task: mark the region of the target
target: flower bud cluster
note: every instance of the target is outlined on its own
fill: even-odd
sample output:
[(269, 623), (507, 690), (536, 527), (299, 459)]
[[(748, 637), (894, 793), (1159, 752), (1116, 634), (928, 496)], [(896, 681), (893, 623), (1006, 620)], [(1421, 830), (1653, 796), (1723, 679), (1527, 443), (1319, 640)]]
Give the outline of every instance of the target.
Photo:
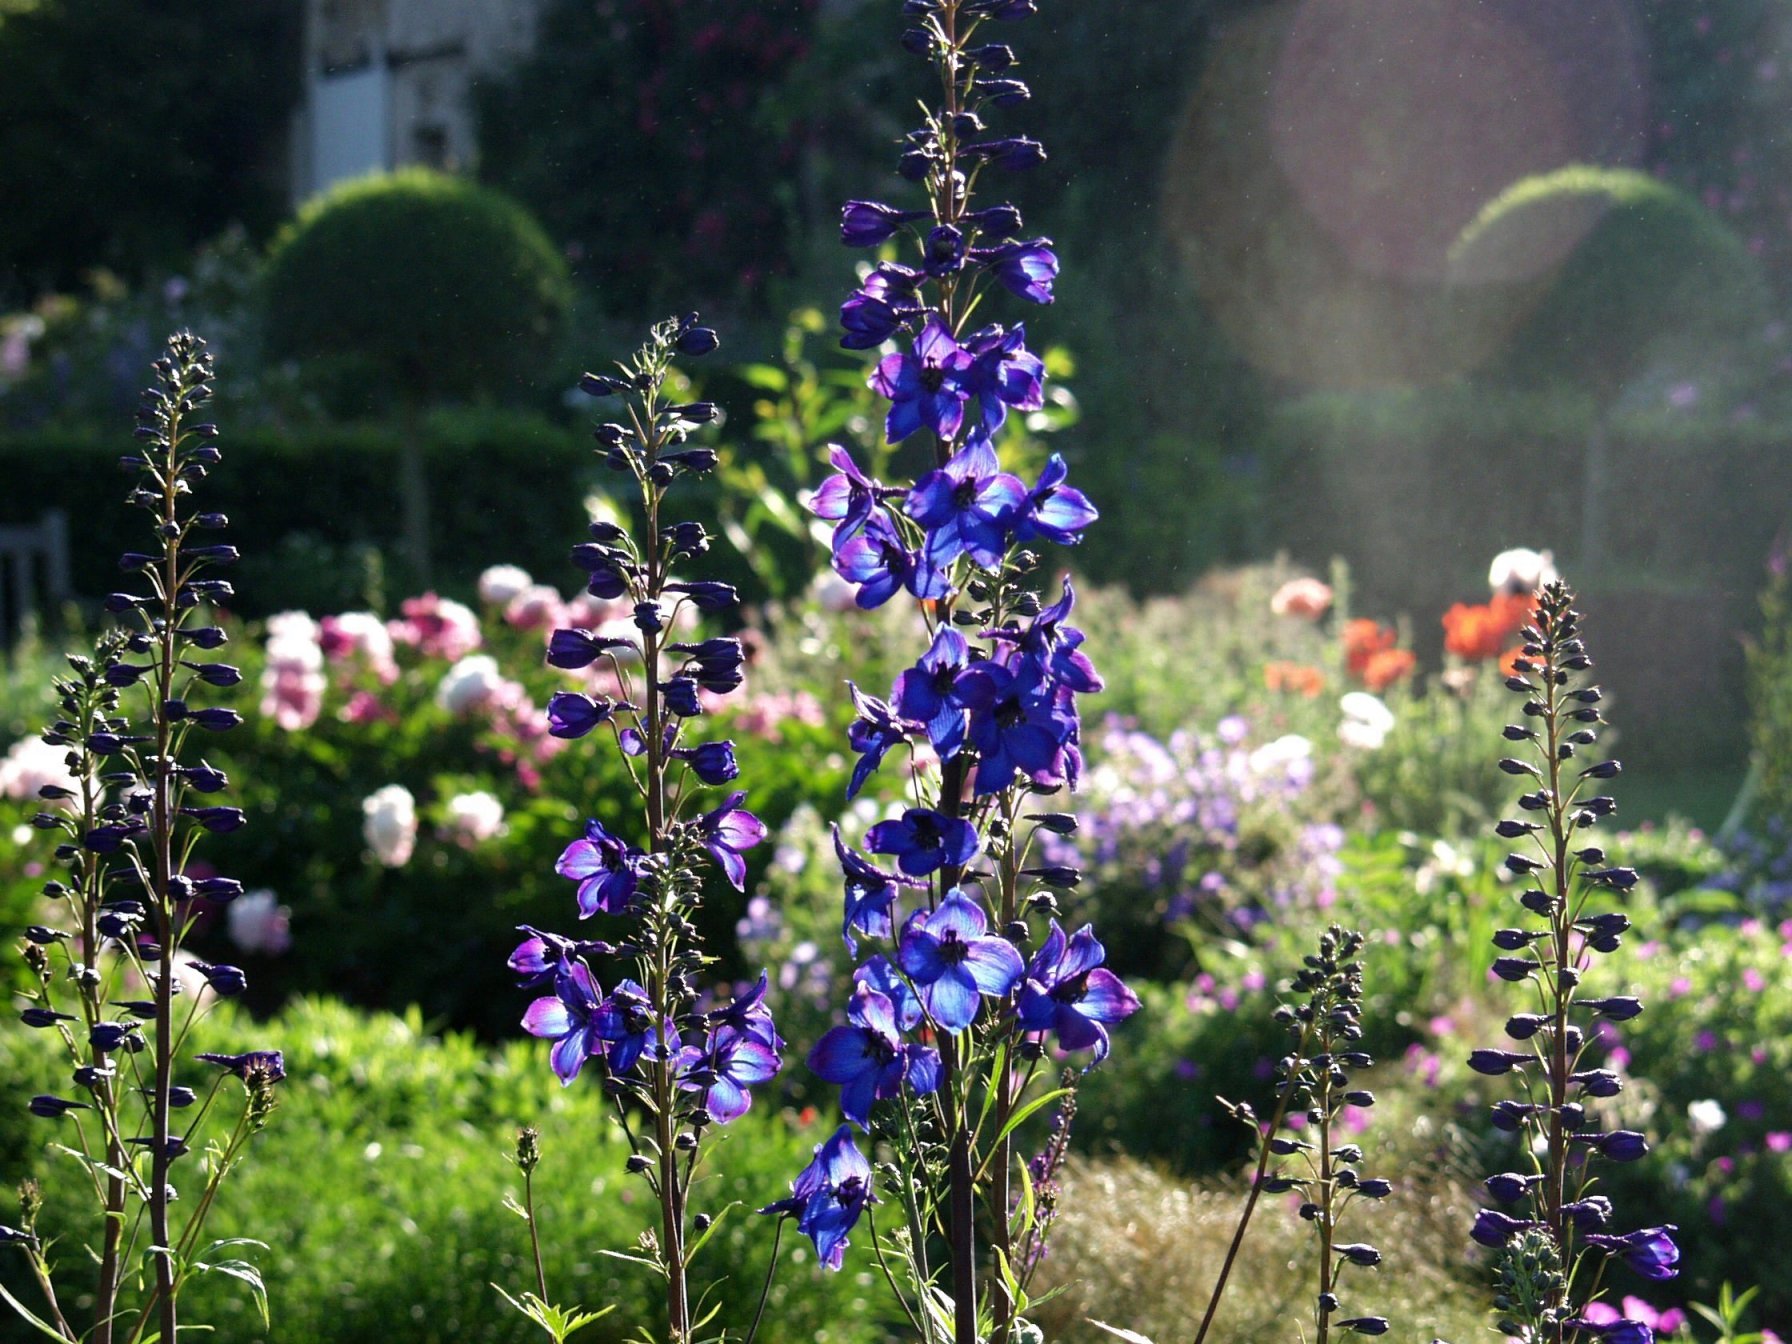
[(1505, 740), (1530, 746), (1530, 756), (1501, 759), (1500, 769), (1527, 782), (1518, 804), (1523, 816), (1499, 821), (1495, 833), (1520, 845), (1505, 867), (1525, 884), (1517, 900), (1531, 922), (1495, 932), (1495, 975), (1532, 988), (1538, 1009), (1512, 1015), (1504, 1029), (1512, 1048), (1478, 1048), (1467, 1057), (1471, 1068), (1492, 1078), (1516, 1073), (1523, 1081), (1525, 1100), (1501, 1100), (1492, 1109), (1494, 1127), (1517, 1137), (1525, 1168), (1491, 1175), (1484, 1186), (1494, 1206), (1481, 1209), (1470, 1232), (1475, 1242), (1501, 1251), (1497, 1306), (1508, 1318), (1502, 1328), (1535, 1344), (1578, 1332), (1631, 1344), (1648, 1344), (1648, 1325), (1624, 1319), (1596, 1324), (1581, 1318), (1603, 1279), (1603, 1262), (1614, 1257), (1652, 1280), (1674, 1277), (1679, 1257), (1672, 1226), (1611, 1235), (1612, 1202), (1591, 1190), (1599, 1161), (1635, 1161), (1649, 1150), (1642, 1133), (1602, 1126), (1594, 1102), (1620, 1093), (1625, 1080), (1614, 1070), (1591, 1067), (1585, 1056), (1600, 1020), (1627, 1021), (1643, 1010), (1637, 998), (1587, 992), (1596, 958), (1616, 952), (1631, 923), (1623, 909), (1598, 909), (1602, 899), (1620, 898), (1638, 881), (1634, 870), (1612, 865), (1590, 833), (1617, 805), (1596, 788), (1621, 773), (1618, 761), (1596, 755), (1603, 691), (1586, 680), (1591, 668), (1570, 589), (1557, 579), (1541, 589), (1506, 686), (1523, 699), (1522, 720), (1504, 729)]
[[(212, 575), (238, 558), (236, 548), (215, 539), (228, 524), (223, 514), (190, 508), (195, 489), (222, 460), (217, 425), (196, 420), (211, 398), (212, 359), (200, 338), (182, 332), (171, 338), (137, 410), (136, 449), (120, 462), (136, 479), (126, 501), (150, 514), (153, 549), (121, 556), (118, 569), (134, 581), (104, 604), (123, 624), (98, 636), (92, 654), (69, 657), (72, 675), (56, 682), (59, 715), (42, 734), (46, 745), (64, 750), (70, 784), (42, 788), (46, 809), (32, 824), (60, 835), (54, 855), (69, 874), (44, 888), (67, 916), (55, 926), (28, 929), (26, 955), (39, 987), (20, 1019), (57, 1040), (68, 1057), (70, 1089), (29, 1099), (29, 1112), (51, 1121), (72, 1117), (73, 1137), (91, 1166), (111, 1176), (95, 1187), (105, 1206), (96, 1297), (99, 1318), (111, 1320), (141, 1233), (154, 1245), (193, 1244), (215, 1188), (248, 1138), (266, 1124), (282, 1070), (279, 1051), (260, 1051), (252, 1074), (227, 1066), (235, 1057), (198, 1055), (203, 1062), (222, 1062), (244, 1083), (244, 1105), (228, 1138), (213, 1144), (223, 1156), (200, 1175), (208, 1188), (177, 1235), (171, 1229), (172, 1167), (200, 1147), (195, 1119), (222, 1112), (175, 1080), (177, 1043), (205, 999), (176, 1012), (183, 972), (213, 998), (240, 996), (248, 985), (240, 968), (198, 961), (183, 950), (201, 900), (224, 904), (242, 892), (233, 878), (187, 875), (200, 834), (228, 834), (247, 824), (243, 810), (218, 801), (231, 781), (191, 749), (193, 735), (226, 732), (242, 721), (237, 710), (200, 701), (242, 682), (236, 666), (206, 657), (228, 640), (210, 612), (233, 595), (230, 582)], [(170, 1256), (156, 1256), (155, 1313), (164, 1336), (173, 1337), (179, 1268)], [(148, 985), (147, 1000), (113, 1000), (120, 984)], [(133, 1204), (146, 1206), (146, 1220), (127, 1216)]]

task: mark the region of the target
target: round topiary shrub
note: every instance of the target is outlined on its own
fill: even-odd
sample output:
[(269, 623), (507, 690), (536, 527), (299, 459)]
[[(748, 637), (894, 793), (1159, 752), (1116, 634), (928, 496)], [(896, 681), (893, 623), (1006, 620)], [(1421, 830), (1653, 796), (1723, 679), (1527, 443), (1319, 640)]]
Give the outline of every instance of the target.
[(510, 197), (471, 182), (419, 168), (345, 182), (309, 201), (275, 240), (265, 279), (269, 346), (275, 356), (318, 361), (377, 380), (394, 399), (415, 403), (494, 392), (524, 380), (553, 352), (573, 300), (567, 264), (534, 218)]

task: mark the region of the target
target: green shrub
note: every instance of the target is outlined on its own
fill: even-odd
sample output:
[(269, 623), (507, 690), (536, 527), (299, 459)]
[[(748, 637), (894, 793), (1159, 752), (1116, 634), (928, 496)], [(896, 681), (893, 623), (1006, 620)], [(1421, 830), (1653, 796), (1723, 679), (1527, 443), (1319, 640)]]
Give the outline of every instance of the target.
[[(306, 999), (259, 1025), (232, 1011), (214, 1014), (195, 1032), (194, 1048), (233, 1051), (257, 1044), (284, 1049), (288, 1075), (272, 1125), (226, 1188), (211, 1228), (217, 1237), (256, 1237), (271, 1249), (251, 1252), (268, 1282), (274, 1329), (265, 1332), (242, 1286), (221, 1276), (198, 1281), (185, 1298), (193, 1319), (242, 1344), (438, 1344), (523, 1339), (523, 1324), (491, 1286), (533, 1287), (526, 1229), (502, 1204), (522, 1183), (507, 1161), (519, 1123), (539, 1126), (545, 1158), (536, 1176), (550, 1289), (560, 1301), (618, 1308), (579, 1339), (616, 1344), (655, 1322), (658, 1284), (645, 1270), (601, 1252), (630, 1250), (658, 1212), (643, 1182), (622, 1172), (627, 1150), (595, 1082), (563, 1090), (552, 1076), (541, 1044), (523, 1041), (491, 1053), (461, 1035), (427, 1036), (419, 1016), (363, 1015), (334, 1002)], [(696, 1200), (716, 1214), (735, 1202), (697, 1268), (723, 1310), (719, 1321), (743, 1330), (763, 1279), (773, 1228), (751, 1211), (782, 1196), (825, 1132), (770, 1111), (763, 1100), (716, 1149), (717, 1179), (698, 1181)], [(788, 1235), (764, 1338), (845, 1344), (882, 1338), (884, 1299), (863, 1264), (836, 1275), (819, 1271), (806, 1241)], [(46, 1230), (74, 1212), (76, 1166), (44, 1149), (62, 1131), (9, 1104), (0, 1115), (0, 1162), (9, 1178), (23, 1173), (21, 1155), (47, 1186)], [(56, 1081), (40, 1037), (10, 1021), (0, 1028), (0, 1069), (13, 1089), (53, 1090)], [(74, 1270), (75, 1239), (68, 1239), (61, 1254)], [(0, 1273), (17, 1272), (9, 1256)]]
[(270, 353), (349, 366), (391, 398), (415, 403), (503, 391), (537, 371), (556, 347), (571, 306), (571, 284), (565, 261), (526, 209), (494, 190), (422, 169), (346, 182), (308, 203), (274, 243), (265, 278)]

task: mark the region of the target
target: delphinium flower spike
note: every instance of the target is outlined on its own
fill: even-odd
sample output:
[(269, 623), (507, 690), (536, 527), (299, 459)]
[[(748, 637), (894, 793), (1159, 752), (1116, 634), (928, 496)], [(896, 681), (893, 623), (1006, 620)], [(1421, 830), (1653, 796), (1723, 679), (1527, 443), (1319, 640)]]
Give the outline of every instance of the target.
[[(1360, 1048), (1364, 935), (1332, 925), (1291, 983), (1291, 991), (1306, 1001), (1277, 1007), (1275, 1018), (1290, 1033), (1291, 1051), (1276, 1064), (1276, 1104), (1266, 1124), (1248, 1104), (1223, 1103), (1233, 1118), (1249, 1127), (1259, 1149), (1253, 1180), (1194, 1342), (1206, 1340), (1261, 1193), (1300, 1192), (1299, 1216), (1313, 1225), (1320, 1247), (1315, 1295), (1314, 1341), (1323, 1344), (1334, 1327), (1370, 1336), (1386, 1333), (1389, 1321), (1376, 1315), (1337, 1316), (1344, 1309), (1340, 1283), (1348, 1269), (1379, 1265), (1383, 1255), (1373, 1244), (1341, 1241), (1338, 1228), (1343, 1215), (1356, 1199), (1379, 1201), (1393, 1192), (1389, 1180), (1359, 1174), (1364, 1154), (1359, 1144), (1339, 1142), (1338, 1120), (1347, 1106), (1363, 1111), (1375, 1105), (1372, 1093), (1352, 1085), (1351, 1074), (1373, 1063)], [(1285, 1160), (1300, 1164), (1292, 1167), (1277, 1165)]]
[[(196, 1058), (226, 1064), (202, 1092), (175, 1081), (181, 1046), (204, 1001), (241, 994), (247, 985), (239, 968), (196, 961), (182, 951), (201, 897), (223, 903), (241, 892), (233, 878), (188, 876), (199, 837), (242, 827), (244, 813), (217, 800), (230, 781), (190, 748), (192, 738), (229, 730), (240, 718), (232, 708), (195, 704), (198, 696), (239, 683), (238, 669), (205, 656), (226, 642), (225, 631), (206, 616), (211, 606), (232, 596), (229, 582), (206, 574), (237, 559), (235, 548), (215, 540), (226, 518), (191, 508), (195, 488), (221, 459), (217, 426), (196, 419), (211, 396), (212, 361), (197, 336), (173, 335), (138, 410), (137, 447), (121, 464), (137, 478), (127, 501), (152, 516), (153, 549), (125, 554), (119, 566), (139, 591), (113, 593), (105, 605), (124, 625), (98, 637), (92, 656), (70, 656), (72, 677), (57, 682), (60, 716), (44, 733), (45, 742), (66, 748), (71, 787), (49, 786), (36, 825), (64, 836), (54, 853), (69, 873), (44, 891), (68, 910), (67, 927), (32, 929), (25, 951), (39, 988), (21, 1018), (61, 1044), (71, 1067), (72, 1094), (33, 1097), (31, 1113), (66, 1124), (91, 1171), (102, 1214), (90, 1337), (101, 1344), (153, 1335), (175, 1339), (180, 1287), (197, 1271), (201, 1232), (220, 1183), (270, 1116), (283, 1067), (278, 1050)], [(175, 1208), (177, 1163), (201, 1148), (199, 1123), (225, 1110), (213, 1104), (228, 1077), (241, 1082), (243, 1102), (227, 1135), (212, 1142), (199, 1194)], [(57, 1300), (36, 1235), (21, 1241), (52, 1311), (50, 1333), (77, 1339)], [(149, 1260), (149, 1292), (134, 1308), (123, 1300), (140, 1253)], [(208, 990), (179, 1005), (182, 962)], [(231, 1270), (261, 1289), (253, 1270), (238, 1262)], [(148, 999), (125, 998), (133, 981), (147, 987)], [(134, 691), (145, 703), (135, 719), (126, 709)]]
[(1539, 1344), (1598, 1338), (1648, 1344), (1649, 1327), (1627, 1319), (1595, 1324), (1583, 1312), (1599, 1295), (1606, 1261), (1616, 1257), (1651, 1279), (1674, 1276), (1679, 1256), (1672, 1227), (1654, 1227), (1615, 1236), (1606, 1230), (1614, 1213), (1608, 1198), (1590, 1192), (1599, 1161), (1633, 1161), (1648, 1150), (1640, 1132), (1604, 1129), (1589, 1102), (1614, 1095), (1624, 1084), (1616, 1072), (1583, 1066), (1583, 1057), (1600, 1019), (1626, 1020), (1642, 1010), (1636, 998), (1592, 992), (1585, 983), (1598, 957), (1617, 951), (1630, 920), (1622, 910), (1600, 908), (1604, 899), (1627, 892), (1638, 880), (1635, 871), (1610, 864), (1590, 833), (1617, 805), (1597, 789), (1620, 772), (1618, 761), (1594, 757), (1602, 691), (1585, 676), (1592, 668), (1569, 587), (1556, 580), (1542, 589), (1507, 687), (1523, 698), (1522, 719), (1503, 732), (1525, 754), (1500, 760), (1501, 770), (1527, 781), (1518, 817), (1500, 821), (1495, 832), (1519, 845), (1505, 866), (1528, 884), (1518, 900), (1530, 923), (1496, 932), (1496, 975), (1534, 990), (1537, 1010), (1517, 1013), (1505, 1025), (1512, 1048), (1483, 1048), (1470, 1054), (1469, 1066), (1490, 1077), (1517, 1075), (1525, 1100), (1502, 1100), (1492, 1109), (1495, 1127), (1516, 1136), (1521, 1169), (1495, 1174), (1485, 1182), (1494, 1206), (1481, 1210), (1470, 1233), (1476, 1242), (1499, 1250), (1497, 1306), (1505, 1333)]
[(1049, 238), (1029, 238), (1013, 204), (975, 202), (977, 190), (1045, 158), (1035, 140), (992, 135), (985, 121), (1029, 98), (1001, 30), (1034, 12), (1033, 0), (904, 0), (902, 47), (932, 65), (940, 96), (904, 142), (898, 168), (918, 203), (847, 202), (841, 240), (851, 248), (901, 244), (901, 259), (876, 261), (841, 308), (844, 348), (882, 351), (868, 382), (889, 403), (882, 427), (887, 445), (915, 443), (926, 459), (918, 480), (884, 484), (835, 444), (811, 509), (832, 526), (832, 565), (867, 610), (906, 596), (916, 601), (927, 642), (884, 698), (850, 687), (858, 713), (849, 737), (856, 760), (848, 797), (865, 788), (894, 752), (913, 766), (922, 744), (940, 763), (937, 773), (908, 769), (909, 807), (860, 836), (836, 839), (845, 877), (844, 939), (859, 965), (845, 1019), (811, 1051), (811, 1068), (840, 1087), (847, 1124), (774, 1212), (797, 1218), (828, 1264), (839, 1264), (848, 1232), (879, 1203), (858, 1183), (857, 1126), (894, 1155), (879, 1188), (900, 1212), (896, 1232), (867, 1235), (878, 1265), (919, 1331), (930, 1341), (944, 1333), (938, 1295), (950, 1297), (950, 1338), (1008, 1344), (1027, 1305), (1027, 1283), (1043, 1252), (1044, 1230), (1013, 1147), (1018, 1120), (1056, 1099), (1067, 1116), (1075, 1078), (1054, 1093), (1041, 1065), (1048, 1046), (1098, 1062), (1109, 1053), (1109, 1029), (1137, 1009), (1139, 1000), (1109, 971), (1093, 928), (1061, 928), (1053, 890), (1074, 884), (1075, 874), (1029, 862), (1038, 829), (1073, 830), (1074, 817), (1036, 812), (1029, 799), (1075, 785), (1082, 766), (1077, 697), (1102, 688), (1070, 617), (1075, 596), (1067, 579), (1042, 596), (1035, 544), (1073, 545), (1098, 515), (1055, 455), (1032, 483), (1004, 469), (998, 443), (1011, 414), (1042, 408), (1046, 363), (1027, 347), (1024, 327), (991, 321), (984, 311), (1004, 299), (1050, 304), (1059, 262)]
[(526, 985), (545, 989), (522, 1018), (526, 1031), (554, 1042), (548, 1063), (568, 1087), (585, 1071), (598, 1076), (632, 1148), (627, 1170), (644, 1178), (660, 1207), (660, 1225), (648, 1253), (665, 1280), (668, 1338), (686, 1342), (693, 1327), (688, 1277), (692, 1230), (708, 1226), (713, 1215), (690, 1210), (692, 1183), (712, 1128), (735, 1120), (751, 1106), (751, 1089), (777, 1074), (783, 1045), (764, 1000), (767, 979), (709, 1008), (700, 1004), (698, 975), (709, 962), (695, 924), (705, 869), (712, 866), (738, 890), (745, 884), (745, 853), (766, 836), (738, 789), (711, 805), (705, 792), (730, 784), (741, 773), (731, 741), (699, 741), (707, 696), (723, 695), (741, 685), (742, 645), (733, 637), (679, 638), (692, 617), (732, 607), (736, 591), (727, 583), (679, 577), (680, 565), (708, 550), (709, 538), (699, 523), (668, 520), (664, 503), (674, 482), (713, 470), (717, 452), (689, 442), (694, 431), (718, 418), (714, 404), (673, 399), (674, 358), (707, 354), (718, 346), (716, 335), (692, 314), (655, 325), (646, 344), (612, 374), (585, 374), (582, 390), (621, 409), (594, 431), (606, 464), (635, 481), (639, 530), (599, 521), (571, 554), (593, 596), (632, 604), (636, 635), (600, 637), (578, 628), (553, 631), (546, 661), (585, 679), (585, 689), (558, 692), (547, 706), (552, 734), (569, 740), (605, 731), (628, 763), (642, 804), (638, 818), (592, 818), (559, 856), (555, 871), (574, 883), (578, 917), (608, 920), (618, 941), (584, 940), (533, 929), (509, 960)]

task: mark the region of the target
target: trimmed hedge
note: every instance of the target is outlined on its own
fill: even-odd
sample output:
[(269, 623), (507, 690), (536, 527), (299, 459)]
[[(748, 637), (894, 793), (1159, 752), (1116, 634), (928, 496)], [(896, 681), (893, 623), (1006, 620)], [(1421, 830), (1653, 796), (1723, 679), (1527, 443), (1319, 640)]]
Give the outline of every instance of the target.
[[(366, 606), (371, 598), (405, 596), (416, 582), (401, 562), (400, 431), (393, 425), (372, 423), (278, 431), (229, 431), (221, 438), (226, 460), (204, 487), (206, 506), (227, 512), (243, 554), (235, 612), (252, 618), (293, 607), (317, 611)], [(587, 521), (582, 500), (598, 475), (588, 439), (576, 430), (523, 414), (464, 412), (431, 415), (423, 420), (435, 588), (464, 596), (483, 567), (502, 562), (518, 564), (543, 577), (567, 578), (566, 550)], [(0, 468), (12, 485), (0, 498), (0, 525), (34, 521), (48, 508), (64, 508), (71, 518), (71, 566), (75, 592), (83, 602), (94, 602), (119, 586), (116, 556), (142, 547), (142, 518), (121, 503), (127, 484), (115, 461), (131, 448), (128, 435), (49, 434), (0, 437)]]

